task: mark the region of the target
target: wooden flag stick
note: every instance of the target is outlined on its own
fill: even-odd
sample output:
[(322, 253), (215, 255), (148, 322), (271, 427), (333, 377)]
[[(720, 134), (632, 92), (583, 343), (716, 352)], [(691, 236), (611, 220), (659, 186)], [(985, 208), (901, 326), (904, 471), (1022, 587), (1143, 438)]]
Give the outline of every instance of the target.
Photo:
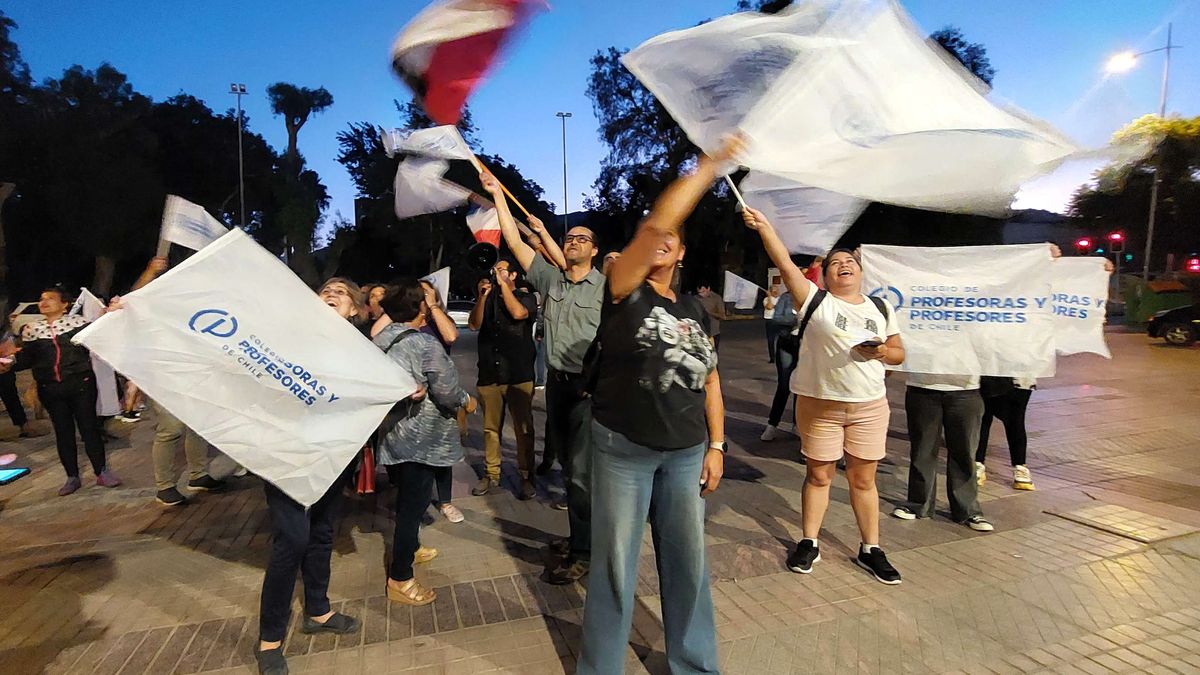
[(505, 195), (528, 217), (532, 217), (530, 211), (511, 193), (507, 187), (496, 178), (494, 174), (484, 166), (477, 156), (472, 155), (473, 162), (476, 168), (482, 173), (486, 172), (492, 175), (497, 181)]
[(744, 210), (748, 207), (742, 195), (737, 187), (728, 174), (725, 174), (724, 178), (739, 203)]

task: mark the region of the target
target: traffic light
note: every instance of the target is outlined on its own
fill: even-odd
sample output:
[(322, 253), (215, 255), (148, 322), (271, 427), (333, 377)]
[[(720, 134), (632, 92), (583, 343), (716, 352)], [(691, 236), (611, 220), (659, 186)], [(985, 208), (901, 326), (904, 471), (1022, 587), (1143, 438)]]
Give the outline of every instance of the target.
[(1090, 238), (1083, 237), (1078, 239), (1075, 243), (1076, 251), (1077, 255), (1087, 255), (1091, 254), (1092, 242)]
[(1184, 268), (1186, 272), (1200, 274), (1200, 257), (1196, 256), (1191, 256), (1186, 260)]
[(1107, 235), (1107, 238), (1110, 244), (1110, 249), (1115, 253), (1120, 253), (1124, 251), (1124, 244), (1125, 242), (1123, 233), (1119, 232), (1112, 232)]

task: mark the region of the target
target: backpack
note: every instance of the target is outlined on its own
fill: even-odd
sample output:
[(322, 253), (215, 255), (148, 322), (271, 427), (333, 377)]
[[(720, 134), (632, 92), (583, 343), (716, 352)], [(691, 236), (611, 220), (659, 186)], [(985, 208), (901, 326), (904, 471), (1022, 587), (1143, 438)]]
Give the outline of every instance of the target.
[[(790, 334), (780, 335), (777, 341), (781, 349), (785, 349), (794, 353), (798, 353), (799, 346), (805, 331), (813, 315), (828, 294), (826, 289), (817, 289), (800, 322), (796, 335)], [(888, 316), (886, 305), (882, 298), (874, 296), (867, 296), (886, 320)]]

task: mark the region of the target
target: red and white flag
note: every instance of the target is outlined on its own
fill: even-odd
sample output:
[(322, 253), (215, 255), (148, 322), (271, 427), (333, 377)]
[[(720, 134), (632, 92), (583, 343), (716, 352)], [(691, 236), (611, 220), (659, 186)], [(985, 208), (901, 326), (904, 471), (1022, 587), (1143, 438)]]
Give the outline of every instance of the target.
[(487, 243), (499, 248), (502, 235), (499, 222), (498, 213), (494, 206), (482, 206), (478, 204), (473, 204), (466, 217), (466, 221), (476, 241), (480, 243)]
[(418, 14), (402, 31), (392, 46), (391, 55), (393, 69), (412, 89), (430, 118), (441, 125), (453, 125), (459, 121), (465, 102), (495, 62), (506, 40), (525, 23), (534, 10), (545, 7), (545, 0), (438, 0)]

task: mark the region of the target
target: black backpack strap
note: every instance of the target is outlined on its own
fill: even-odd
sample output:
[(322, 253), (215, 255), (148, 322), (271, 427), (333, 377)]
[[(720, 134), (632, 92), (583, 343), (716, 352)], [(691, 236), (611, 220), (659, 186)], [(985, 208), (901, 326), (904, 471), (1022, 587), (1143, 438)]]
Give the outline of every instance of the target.
[(889, 316), (886, 304), (882, 298), (875, 296), (867, 296), (873, 303), (886, 321)]
[(420, 332), (415, 329), (410, 329), (400, 333), (400, 334), (395, 337), (383, 351), (386, 354), (398, 343), (411, 336)]
[(827, 295), (827, 291), (823, 289), (818, 289), (812, 298), (799, 324), (798, 337), (802, 338), (807, 327), (813, 315), (818, 307), (823, 301)]

